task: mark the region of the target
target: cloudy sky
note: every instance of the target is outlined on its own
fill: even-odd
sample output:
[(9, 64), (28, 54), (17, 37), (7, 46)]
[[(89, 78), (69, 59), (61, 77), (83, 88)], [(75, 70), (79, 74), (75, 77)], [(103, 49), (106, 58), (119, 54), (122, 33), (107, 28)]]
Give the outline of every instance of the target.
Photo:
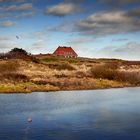
[(116, 58), (127, 59), (140, 60), (140, 0), (0, 0), (0, 52), (6, 52), (12, 48), (17, 47), (23, 48), (32, 53), (50, 53), (54, 51), (59, 45), (66, 46), (71, 46), (75, 49), (79, 56), (83, 56), (95, 58), (102, 57)]

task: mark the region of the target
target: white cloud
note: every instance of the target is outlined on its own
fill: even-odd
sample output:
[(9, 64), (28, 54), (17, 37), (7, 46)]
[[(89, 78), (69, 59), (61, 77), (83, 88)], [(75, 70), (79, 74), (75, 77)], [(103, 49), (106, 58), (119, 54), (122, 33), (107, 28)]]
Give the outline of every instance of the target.
[(24, 12), (20, 14), (15, 17), (18, 18), (31, 17), (35, 15), (35, 13), (34, 12), (24, 13)]
[(139, 4), (140, 2), (139, 0), (117, 0), (116, 2), (112, 0), (98, 0), (99, 3), (106, 4), (110, 6), (117, 7), (121, 8), (119, 7), (122, 6), (123, 6), (131, 4)]
[(77, 22), (76, 24), (77, 30), (78, 31), (84, 34), (99, 36), (114, 34), (119, 33), (123, 33), (132, 32), (140, 30), (140, 19), (134, 18), (134, 17), (129, 15), (128, 12), (120, 11), (111, 11), (107, 12), (101, 12), (93, 14), (88, 17), (87, 18)]
[(63, 16), (75, 13), (81, 11), (81, 8), (79, 6), (72, 3), (60, 3), (60, 4), (53, 6), (52, 6), (47, 9), (46, 8), (45, 14), (48, 14), (56, 16)]
[(32, 3), (23, 3), (25, 4), (17, 5), (11, 5), (7, 7), (3, 8), (5, 7), (2, 8), (6, 11), (20, 11), (31, 10), (33, 8)]
[(40, 49), (44, 47), (45, 45), (45, 44), (44, 40), (38, 40), (36, 41), (32, 44), (32, 45), (34, 49)]
[(85, 43), (90, 43), (94, 41), (95, 41), (95, 39), (86, 37), (78, 37), (80, 38), (76, 38), (69, 40), (71, 41), (66, 42), (70, 45), (79, 45), (84, 44), (85, 46)]
[(140, 60), (140, 44), (135, 42), (130, 42), (126, 44), (121, 46), (108, 46), (102, 49), (98, 52), (98, 56), (101, 57), (105, 57), (118, 58), (132, 60)]
[(105, 11), (99, 12), (92, 14), (84, 19), (80, 20), (63, 21), (62, 23), (56, 26), (52, 27), (51, 27), (47, 30), (51, 31), (66, 32), (70, 33), (75, 32), (81, 35), (91, 36), (95, 38), (101, 37), (107, 35), (117, 34), (124, 33), (128, 33), (140, 31), (140, 21), (139, 14), (138, 14), (140, 9), (138, 7), (138, 9), (127, 11)]
[(6, 21), (0, 22), (0, 26), (3, 27), (10, 27), (15, 25), (16, 24), (12, 21), (8, 20)]

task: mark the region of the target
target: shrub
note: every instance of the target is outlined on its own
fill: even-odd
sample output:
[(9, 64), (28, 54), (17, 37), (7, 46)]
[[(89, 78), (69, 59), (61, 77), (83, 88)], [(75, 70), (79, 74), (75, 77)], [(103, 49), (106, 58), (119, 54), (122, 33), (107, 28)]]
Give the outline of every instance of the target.
[(71, 59), (66, 61), (68, 61), (68, 62), (72, 64), (76, 64), (77, 62), (77, 60)]
[(30, 60), (32, 55), (30, 53), (26, 52), (27, 51), (21, 48), (15, 48), (13, 49), (7, 53), (5, 54), (5, 58), (10, 59), (19, 59)]
[(66, 75), (62, 73), (63, 74), (55, 74), (55, 77), (58, 78), (64, 78), (68, 76)]
[(57, 69), (60, 70), (75, 70), (75, 68), (69, 64), (65, 63), (61, 63), (63, 64), (58, 65)]
[(22, 81), (26, 82), (29, 81), (28, 77), (26, 75), (17, 73), (6, 73), (1, 76), (5, 79), (6, 79), (14, 81)]
[(7, 73), (16, 72), (17, 71), (19, 67), (19, 63), (15, 61), (6, 61), (1, 63), (0, 64), (0, 73), (2, 74), (3, 73)]
[(80, 78), (87, 77), (87, 74), (84, 72), (82, 71), (78, 71), (75, 73), (75, 77)]
[(35, 57), (31, 57), (31, 60), (35, 63), (39, 63), (41, 61), (39, 59)]
[(14, 48), (9, 52), (11, 53), (15, 52), (13, 53), (18, 52), (19, 52), (25, 55), (29, 55), (28, 54), (24, 49), (20, 48)]
[(117, 72), (117, 70), (118, 66), (116, 64), (112, 64), (108, 63), (107, 64), (101, 65), (96, 66), (91, 68), (91, 73), (94, 78), (100, 78), (104, 79), (113, 80)]
[(48, 84), (48, 82), (43, 80), (33, 81), (35, 80), (31, 81), (33, 83), (39, 85), (44, 85)]
[(99, 78), (111, 80), (117, 80), (115, 81), (125, 82), (135, 85), (140, 85), (140, 72), (134, 72), (134, 71), (132, 72), (120, 71), (116, 68), (119, 67), (115, 65), (105, 64), (103, 65), (99, 65), (95, 67), (91, 68), (91, 73), (94, 78)]
[(116, 74), (115, 79), (118, 81), (126, 82), (136, 85), (140, 85), (140, 72), (136, 72), (132, 71), (134, 72), (128, 72), (124, 71), (122, 72), (117, 72), (117, 76)]
[(54, 57), (50, 57), (42, 59), (42, 61), (47, 62), (54, 62), (58, 61), (58, 59)]

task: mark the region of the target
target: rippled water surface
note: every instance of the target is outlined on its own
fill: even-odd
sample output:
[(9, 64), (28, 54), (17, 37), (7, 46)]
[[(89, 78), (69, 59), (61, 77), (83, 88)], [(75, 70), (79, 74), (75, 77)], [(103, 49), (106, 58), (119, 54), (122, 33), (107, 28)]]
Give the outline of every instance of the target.
[[(122, 89), (93, 90), (87, 91), (66, 91), (42, 93), (22, 94), (14, 94), (10, 95), (4, 94), (0, 94), (0, 140), (140, 140), (140, 88), (124, 88)], [(32, 117), (32, 123), (27, 122), (28, 117)]]

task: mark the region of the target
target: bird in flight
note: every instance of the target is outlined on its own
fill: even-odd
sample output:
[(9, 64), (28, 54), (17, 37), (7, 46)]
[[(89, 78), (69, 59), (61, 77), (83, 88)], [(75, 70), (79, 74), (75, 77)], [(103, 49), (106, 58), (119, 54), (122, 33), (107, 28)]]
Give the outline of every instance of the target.
[(17, 39), (19, 39), (19, 36), (16, 36)]

